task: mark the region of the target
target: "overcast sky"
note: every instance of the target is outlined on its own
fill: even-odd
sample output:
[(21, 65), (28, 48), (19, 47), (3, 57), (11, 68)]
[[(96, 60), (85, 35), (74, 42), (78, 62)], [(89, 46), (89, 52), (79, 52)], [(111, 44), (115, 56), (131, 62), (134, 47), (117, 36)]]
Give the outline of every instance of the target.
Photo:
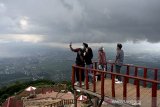
[(38, 43), (36, 42), (50, 43), (59, 42), (67, 43), (71, 41), (76, 42), (80, 42), (103, 43), (110, 43), (132, 41), (147, 41), (153, 43), (160, 42), (160, 0), (0, 0), (0, 42), (20, 41), (25, 42), (31, 42)]

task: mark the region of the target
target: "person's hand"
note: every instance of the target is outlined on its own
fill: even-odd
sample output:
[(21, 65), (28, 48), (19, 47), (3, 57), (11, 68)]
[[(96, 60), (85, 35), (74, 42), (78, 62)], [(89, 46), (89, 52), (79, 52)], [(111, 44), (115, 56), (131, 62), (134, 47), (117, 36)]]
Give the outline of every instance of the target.
[(98, 65), (98, 69), (101, 70), (102, 70), (102, 66), (100, 65)]
[(72, 46), (72, 42), (71, 41), (69, 46)]

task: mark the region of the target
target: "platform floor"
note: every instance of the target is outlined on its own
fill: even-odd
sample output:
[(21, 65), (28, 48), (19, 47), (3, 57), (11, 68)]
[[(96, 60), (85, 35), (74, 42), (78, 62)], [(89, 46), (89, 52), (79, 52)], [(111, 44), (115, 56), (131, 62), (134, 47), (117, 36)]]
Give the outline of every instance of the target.
[[(140, 99), (141, 107), (151, 107), (151, 101), (152, 89), (150, 88), (145, 88), (142, 86), (140, 86)], [(130, 105), (134, 105), (133, 104), (136, 100), (136, 85), (134, 85), (130, 83), (128, 83), (127, 86), (127, 101), (133, 103)], [(115, 84), (115, 98), (118, 102), (119, 101), (119, 104), (121, 104), (120, 101), (121, 103), (123, 100), (123, 84)], [(105, 93), (105, 97), (108, 98), (112, 99), (112, 91), (111, 86), (112, 88), (112, 83), (111, 79), (105, 79), (104, 85)], [(96, 83), (96, 91), (95, 93), (99, 95), (100, 95), (101, 89), (101, 82), (99, 81), (97, 82)], [(157, 107), (160, 107), (160, 90), (158, 90), (157, 93), (157, 103), (158, 103)], [(93, 85), (91, 84), (89, 84), (89, 90), (87, 91), (92, 92), (93, 92)], [(85, 86), (84, 86), (81, 88), (85, 90)], [(78, 89), (80, 89), (79, 87)]]

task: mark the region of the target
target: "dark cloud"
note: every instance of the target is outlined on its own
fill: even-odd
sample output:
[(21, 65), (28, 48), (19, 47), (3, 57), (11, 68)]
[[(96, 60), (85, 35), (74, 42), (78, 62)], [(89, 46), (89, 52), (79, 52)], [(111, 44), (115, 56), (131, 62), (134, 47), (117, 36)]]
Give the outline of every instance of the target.
[[(35, 0), (0, 0), (0, 35), (5, 34), (29, 34), (44, 35), (44, 42), (71, 42), (69, 41), (80, 42), (84, 41), (91, 42), (115, 42), (136, 41), (146, 40), (150, 42), (160, 42), (160, 13), (159, 15), (160, 7), (160, 0), (43, 0), (39, 1)], [(18, 22), (24, 17), (27, 17), (28, 24), (26, 29), (22, 29)]]

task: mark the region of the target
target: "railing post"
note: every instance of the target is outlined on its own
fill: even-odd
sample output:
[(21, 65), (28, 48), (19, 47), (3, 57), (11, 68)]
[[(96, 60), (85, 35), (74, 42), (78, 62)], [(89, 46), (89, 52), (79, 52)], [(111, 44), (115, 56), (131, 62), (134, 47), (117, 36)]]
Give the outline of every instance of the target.
[(154, 72), (154, 80), (158, 80), (158, 69), (155, 69)]
[(74, 89), (75, 77), (75, 69), (72, 65), (72, 86)]
[(140, 83), (138, 79), (134, 79), (136, 80), (136, 98), (138, 104), (140, 100)]
[(152, 105), (150, 106), (154, 107), (157, 107), (157, 83), (152, 83)]
[[(138, 73), (138, 67), (135, 67), (134, 76), (137, 77)], [(134, 81), (134, 85), (136, 85), (136, 78)]]
[(113, 74), (111, 74), (112, 78), (112, 90), (111, 88), (112, 92), (112, 97), (115, 98), (115, 75)]
[(82, 75), (82, 70), (78, 68), (79, 70), (78, 69), (79, 73), (79, 79), (80, 87), (82, 87), (82, 77), (81, 73)]
[(85, 80), (86, 84), (86, 89), (88, 90), (89, 89), (88, 78), (88, 69), (85, 69), (85, 74), (86, 82)]
[(104, 72), (102, 72), (101, 75), (101, 97), (103, 100), (104, 96)]
[[(130, 73), (130, 67), (131, 66), (127, 65), (127, 70), (126, 75), (129, 75)], [(129, 78), (127, 78), (126, 82), (128, 83), (129, 82)]]
[[(144, 68), (144, 77), (146, 80), (147, 76), (147, 68)], [(143, 83), (144, 88), (145, 87), (147, 86), (147, 82), (145, 80)]]
[(112, 63), (111, 68), (111, 72), (113, 72), (114, 65)]
[(95, 62), (95, 69), (97, 69), (97, 62)]
[[(111, 72), (113, 72), (113, 68), (114, 68), (113, 64), (111, 64)], [(111, 78), (112, 80), (112, 75)]]
[(96, 74), (96, 71), (93, 71), (93, 92), (96, 92), (96, 76), (95, 78)]
[(123, 90), (123, 100), (125, 100), (126, 102), (127, 98), (127, 77), (124, 77)]

